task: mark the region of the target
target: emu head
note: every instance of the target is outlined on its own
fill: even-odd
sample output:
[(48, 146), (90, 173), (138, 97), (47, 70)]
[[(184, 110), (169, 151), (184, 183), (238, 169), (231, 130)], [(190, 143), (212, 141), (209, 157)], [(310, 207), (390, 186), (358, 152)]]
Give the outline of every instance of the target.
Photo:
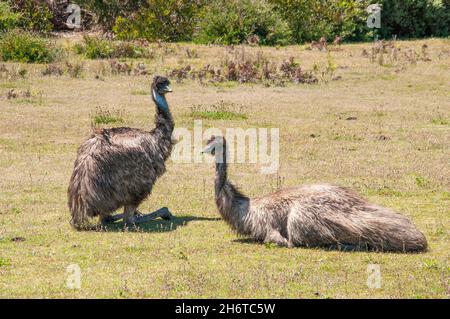
[(170, 82), (168, 78), (161, 76), (155, 76), (153, 80), (152, 87), (152, 91), (156, 93), (157, 94), (163, 95), (169, 92), (172, 92), (172, 89), (170, 87)]
[(165, 98), (165, 94), (169, 92), (172, 92), (172, 90), (169, 85), (170, 85), (170, 81), (165, 77), (161, 76), (155, 76), (153, 80), (152, 87), (152, 97), (157, 106), (163, 110), (167, 112), (168, 110), (168, 106), (167, 102)]
[(203, 149), (202, 153), (210, 154), (213, 155), (217, 154), (219, 155), (224, 153), (225, 140), (224, 137), (220, 136), (211, 136), (211, 137), (207, 142), (207, 146)]

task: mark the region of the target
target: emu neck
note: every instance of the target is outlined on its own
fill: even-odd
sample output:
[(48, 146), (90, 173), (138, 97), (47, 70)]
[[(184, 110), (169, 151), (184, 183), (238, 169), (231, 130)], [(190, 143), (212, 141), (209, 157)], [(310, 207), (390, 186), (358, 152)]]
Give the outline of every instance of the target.
[(225, 186), (226, 183), (228, 183), (227, 178), (227, 162), (219, 163), (216, 162), (216, 168), (215, 187), (215, 193), (216, 197), (220, 196), (221, 192)]
[(232, 183), (227, 180), (227, 174), (226, 149), (225, 144), (223, 147), (223, 154), (219, 153), (216, 153), (216, 165), (215, 190), (216, 204), (221, 215), (228, 224), (233, 228), (239, 231), (242, 227), (241, 226), (240, 216), (246, 213), (245, 208), (249, 206), (244, 204), (250, 200), (238, 190)]
[(174, 129), (174, 124), (172, 116), (168, 106), (168, 104), (164, 95), (156, 94), (153, 91), (153, 99), (156, 105), (155, 128), (152, 132), (156, 139), (156, 145), (160, 146), (160, 151), (163, 156), (165, 161), (169, 157), (172, 149), (172, 133)]

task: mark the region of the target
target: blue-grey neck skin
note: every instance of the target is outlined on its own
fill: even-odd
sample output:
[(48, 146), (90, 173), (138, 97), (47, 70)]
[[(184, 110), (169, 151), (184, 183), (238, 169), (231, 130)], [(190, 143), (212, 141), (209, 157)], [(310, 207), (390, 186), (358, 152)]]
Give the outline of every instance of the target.
[(152, 92), (153, 98), (157, 106), (162, 110), (167, 113), (169, 110), (169, 108), (168, 104), (164, 95), (160, 94), (155, 90), (153, 88)]

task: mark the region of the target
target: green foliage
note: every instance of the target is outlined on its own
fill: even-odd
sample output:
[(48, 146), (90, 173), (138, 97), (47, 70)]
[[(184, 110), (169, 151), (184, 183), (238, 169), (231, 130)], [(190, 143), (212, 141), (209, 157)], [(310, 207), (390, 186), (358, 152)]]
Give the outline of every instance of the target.
[(76, 44), (74, 48), (76, 53), (85, 55), (88, 59), (120, 58), (133, 58), (148, 57), (150, 54), (148, 47), (138, 45), (131, 42), (121, 41), (115, 41), (107, 40), (97, 36), (91, 36), (85, 35), (83, 38), (83, 42)]
[(74, 0), (73, 2), (78, 4), (82, 8), (89, 11), (94, 13), (98, 19), (95, 21), (106, 29), (111, 30), (114, 25), (116, 20), (119, 16), (123, 16), (129, 18), (133, 18), (132, 14), (139, 11), (144, 10), (148, 7), (148, 2), (151, 2), (153, 0), (110, 0), (106, 1), (98, 0)]
[[(193, 39), (200, 43), (215, 43), (234, 44), (244, 42), (255, 35), (261, 44), (272, 45), (285, 44), (291, 42), (301, 43), (307, 41), (317, 40), (325, 36), (330, 42), (337, 36), (352, 41), (371, 40), (375, 33), (384, 38), (390, 38), (394, 35), (401, 37), (449, 36), (450, 24), (450, 0), (319, 0), (210, 0), (111, 0), (107, 1), (89, 0), (75, 0), (81, 7), (94, 13), (98, 18), (98, 23), (106, 29), (113, 30), (118, 39), (125, 40), (144, 38), (154, 41), (159, 39), (165, 41), (189, 41)], [(380, 30), (368, 29), (366, 22), (368, 15), (366, 9), (369, 4), (377, 2), (383, 6), (382, 17), (382, 26)]]
[(18, 25), (20, 17), (20, 15), (19, 14), (12, 11), (8, 3), (9, 2), (0, 2), (0, 32), (5, 32), (10, 30), (14, 28)]
[(366, 26), (366, 22), (367, 14), (364, 9), (369, 5), (368, 0), (325, 0), (321, 1), (311, 0), (301, 0), (297, 1), (287, 0), (270, 0), (289, 23), (295, 41), (298, 42), (317, 40), (323, 36), (329, 39), (339, 36), (345, 39), (356, 40), (363, 40), (370, 31)]
[(196, 20), (197, 13), (202, 6), (204, 0), (150, 0), (139, 12), (134, 14), (127, 18), (123, 16), (117, 17), (113, 30), (119, 39), (126, 40), (140, 38), (144, 38), (150, 40), (179, 41), (186, 41), (191, 40)]
[(383, 0), (379, 3), (382, 4), (382, 19), (381, 23), (380, 36), (384, 38), (391, 38), (394, 34), (401, 38), (417, 38), (429, 36), (449, 36), (450, 32), (450, 0), (405, 0), (401, 1), (391, 0)]
[(27, 63), (48, 63), (56, 60), (61, 53), (61, 49), (49, 41), (43, 38), (39, 37), (35, 34), (16, 30), (14, 30), (7, 33), (1, 38), (0, 45), (0, 59), (4, 61), (13, 61)]
[(76, 53), (80, 54), (84, 54), (87, 58), (92, 59), (97, 59), (108, 58), (112, 57), (114, 50), (112, 46), (112, 42), (101, 38), (96, 36), (91, 36), (85, 35), (83, 38), (83, 43), (76, 44), (74, 48)]
[(291, 40), (290, 31), (288, 25), (266, 0), (214, 0), (207, 5), (201, 14), (196, 34), (195, 33), (194, 40), (199, 43), (208, 43), (237, 44), (245, 42), (252, 36), (257, 36), (260, 43), (264, 45), (283, 45), (288, 44)]
[(14, 11), (20, 13), (19, 26), (20, 27), (25, 30), (30, 31), (46, 33), (52, 31), (53, 25), (51, 21), (53, 17), (52, 12), (44, 1), (24, 0), (17, 0), (13, 2), (13, 7)]

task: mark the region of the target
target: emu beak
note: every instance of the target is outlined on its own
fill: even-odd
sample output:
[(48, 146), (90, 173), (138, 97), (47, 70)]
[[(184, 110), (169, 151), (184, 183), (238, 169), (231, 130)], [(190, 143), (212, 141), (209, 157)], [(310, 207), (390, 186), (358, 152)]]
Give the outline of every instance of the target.
[(162, 89), (163, 93), (166, 93), (173, 92), (169, 85), (167, 85), (163, 88)]

